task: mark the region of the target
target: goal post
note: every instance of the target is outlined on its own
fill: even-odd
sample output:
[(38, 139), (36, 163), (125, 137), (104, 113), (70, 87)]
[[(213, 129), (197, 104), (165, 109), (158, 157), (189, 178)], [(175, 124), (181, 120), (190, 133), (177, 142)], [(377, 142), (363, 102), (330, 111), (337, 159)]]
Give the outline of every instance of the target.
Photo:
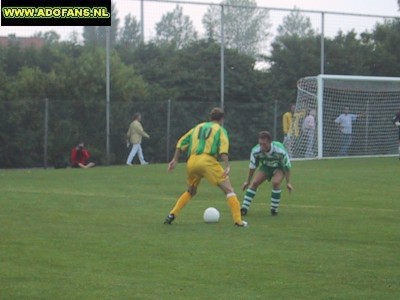
[(295, 126), (300, 129), (299, 135), (292, 137), (290, 152), (293, 158), (318, 158), (358, 156), (373, 156), (398, 155), (398, 129), (393, 125), (392, 120), (393, 115), (400, 110), (400, 77), (351, 76), (347, 75), (319, 75), (299, 79), (297, 83), (297, 89), (296, 110), (292, 118)]

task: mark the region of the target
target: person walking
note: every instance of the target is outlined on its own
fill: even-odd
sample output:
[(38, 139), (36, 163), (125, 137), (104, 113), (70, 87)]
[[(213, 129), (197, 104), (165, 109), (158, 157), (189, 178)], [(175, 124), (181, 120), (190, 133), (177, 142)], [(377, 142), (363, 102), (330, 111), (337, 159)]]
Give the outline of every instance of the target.
[[(213, 108), (210, 113), (210, 121), (200, 123), (191, 129), (178, 140), (174, 156), (168, 165), (168, 170), (172, 171), (178, 162), (182, 152), (187, 151), (188, 157), (186, 168), (187, 172), (187, 190), (179, 197), (174, 206), (166, 218), (163, 224), (171, 224), (176, 218), (191, 198), (195, 196), (198, 187), (203, 177), (213, 185), (218, 186), (225, 194), (235, 226), (240, 227), (247, 227), (247, 222), (242, 220), (240, 212), (240, 203), (235, 193), (229, 178), (230, 168), (228, 156), (229, 146), (229, 141), (227, 131), (222, 126), (224, 119), (224, 111), (220, 108)], [(222, 160), (224, 165), (224, 169), (217, 160), (219, 156)]]
[(144, 158), (143, 152), (141, 144), (143, 137), (150, 138), (150, 136), (144, 130), (141, 123), (142, 115), (139, 113), (135, 113), (133, 116), (133, 120), (130, 124), (126, 135), (127, 137), (127, 146), (130, 147), (131, 145), (131, 149), (126, 161), (127, 165), (131, 166), (134, 158), (137, 153), (141, 165), (147, 165), (148, 163)]
[(242, 216), (246, 215), (253, 200), (256, 195), (257, 189), (265, 180), (271, 181), (272, 186), (270, 212), (272, 216), (277, 216), (281, 197), (281, 184), (284, 178), (286, 179), (286, 185), (289, 192), (294, 191), (293, 187), (290, 182), (291, 178), (291, 162), (287, 151), (282, 143), (272, 140), (271, 134), (267, 131), (261, 131), (258, 135), (258, 144), (253, 147), (251, 151), (249, 169), (247, 179), (242, 185), (242, 189), (245, 193), (244, 199), (241, 208), (241, 214)]

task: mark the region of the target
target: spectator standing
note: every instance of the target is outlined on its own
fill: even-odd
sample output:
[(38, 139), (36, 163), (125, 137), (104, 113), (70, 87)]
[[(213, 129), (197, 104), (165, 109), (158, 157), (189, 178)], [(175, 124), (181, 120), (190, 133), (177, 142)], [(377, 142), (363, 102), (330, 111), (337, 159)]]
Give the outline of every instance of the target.
[(347, 156), (349, 150), (352, 143), (352, 128), (353, 122), (357, 120), (358, 117), (363, 116), (360, 114), (353, 114), (349, 113), (349, 107), (345, 107), (343, 113), (336, 118), (334, 122), (339, 125), (339, 129), (341, 133), (341, 144), (339, 154), (339, 156)]
[(314, 157), (314, 153), (313, 149), (314, 145), (314, 137), (316, 124), (315, 119), (316, 112), (313, 108), (304, 120), (303, 122), (302, 129), (303, 137), (305, 138), (306, 144), (306, 148), (305, 157), (308, 158)]
[(394, 126), (396, 126), (398, 129), (398, 145), (399, 159), (400, 161), (400, 111), (398, 112), (397, 112), (393, 118), (393, 121), (392, 119)]
[(284, 136), (283, 144), (284, 144), (289, 154), (289, 156), (292, 156), (292, 151), (291, 153), (292, 147), (292, 139), (294, 138), (293, 133), (294, 128), (293, 127), (293, 118), (295, 111), (295, 104), (291, 104), (290, 109), (290, 110), (283, 114), (282, 120), (282, 124)]

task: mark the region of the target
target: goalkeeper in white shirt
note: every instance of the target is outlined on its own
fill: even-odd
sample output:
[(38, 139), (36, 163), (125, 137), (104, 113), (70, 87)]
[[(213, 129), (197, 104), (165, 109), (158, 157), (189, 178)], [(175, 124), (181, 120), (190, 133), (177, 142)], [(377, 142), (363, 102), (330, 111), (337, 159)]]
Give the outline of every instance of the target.
[(253, 147), (251, 151), (249, 169), (248, 175), (246, 180), (243, 184), (241, 189), (245, 191), (244, 199), (241, 208), (241, 215), (245, 216), (256, 194), (257, 188), (266, 180), (270, 181), (272, 186), (270, 211), (272, 216), (277, 216), (281, 197), (281, 184), (284, 178), (286, 181), (286, 185), (289, 192), (294, 190), (290, 182), (291, 168), (291, 162), (287, 151), (283, 144), (276, 141), (272, 141), (271, 134), (267, 131), (261, 131), (258, 136), (258, 144)]
[(399, 157), (399, 161), (400, 159), (400, 111), (396, 113), (392, 120), (394, 125), (398, 128), (398, 145)]

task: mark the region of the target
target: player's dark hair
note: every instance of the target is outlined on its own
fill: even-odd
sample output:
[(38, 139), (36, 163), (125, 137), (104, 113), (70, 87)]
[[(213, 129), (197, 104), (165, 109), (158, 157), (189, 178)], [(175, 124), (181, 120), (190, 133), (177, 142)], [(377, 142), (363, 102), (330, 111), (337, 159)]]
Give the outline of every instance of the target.
[(273, 140), (272, 139), (271, 134), (267, 131), (261, 131), (260, 133), (259, 131), (258, 138), (261, 139), (267, 139), (269, 141)]
[(212, 109), (210, 113), (210, 120), (213, 121), (220, 121), (224, 116), (224, 112), (222, 108), (216, 107)]
[(137, 120), (141, 115), (142, 114), (138, 112), (133, 115), (133, 120)]

